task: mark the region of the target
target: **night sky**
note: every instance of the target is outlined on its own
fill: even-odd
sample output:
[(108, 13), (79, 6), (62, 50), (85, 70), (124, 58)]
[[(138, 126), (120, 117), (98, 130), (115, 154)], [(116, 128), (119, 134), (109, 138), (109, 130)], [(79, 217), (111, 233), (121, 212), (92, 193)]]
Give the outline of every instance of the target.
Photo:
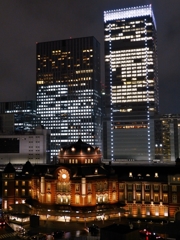
[[(0, 102), (27, 100), (36, 100), (36, 42), (40, 42), (58, 40), (81, 37), (94, 36), (101, 44), (102, 48), (101, 52), (103, 61), (103, 43), (104, 37), (103, 24), (103, 11), (142, 5), (152, 4), (156, 20), (158, 35), (158, 57), (160, 108), (160, 113), (180, 113), (180, 16), (180, 0), (88, 0), (0, 0), (0, 50), (1, 54), (0, 59)], [(104, 69), (102, 60), (102, 73)]]

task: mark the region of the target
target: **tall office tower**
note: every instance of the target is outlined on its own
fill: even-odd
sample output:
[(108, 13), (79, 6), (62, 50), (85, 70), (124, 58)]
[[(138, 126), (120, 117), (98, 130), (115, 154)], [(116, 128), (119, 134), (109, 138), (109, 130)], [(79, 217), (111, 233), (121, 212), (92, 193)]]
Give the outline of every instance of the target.
[(176, 114), (166, 114), (162, 115), (158, 115), (155, 119), (155, 158), (161, 161), (166, 162), (175, 162), (176, 159), (179, 158), (180, 148), (180, 115)]
[(36, 101), (25, 101), (5, 102), (0, 102), (0, 133), (8, 134), (17, 133), (30, 132), (34, 131), (35, 128), (40, 125), (41, 121), (40, 122), (40, 118), (41, 117), (36, 114)]
[(157, 63), (156, 25), (151, 5), (121, 9), (104, 12), (105, 50), (105, 79), (106, 115), (103, 124), (105, 140), (103, 144), (104, 154), (104, 158), (118, 159), (151, 160), (154, 158), (154, 127), (153, 116), (158, 110), (158, 88)]
[(89, 144), (96, 146), (101, 146), (101, 110), (100, 65), (100, 43), (93, 37), (83, 37), (85, 38), (80, 38), (38, 43), (37, 44), (37, 113), (41, 115), (42, 123), (45, 127), (47, 129), (51, 130), (51, 160), (56, 159), (59, 149), (70, 143), (76, 142), (80, 135), (81, 139)]

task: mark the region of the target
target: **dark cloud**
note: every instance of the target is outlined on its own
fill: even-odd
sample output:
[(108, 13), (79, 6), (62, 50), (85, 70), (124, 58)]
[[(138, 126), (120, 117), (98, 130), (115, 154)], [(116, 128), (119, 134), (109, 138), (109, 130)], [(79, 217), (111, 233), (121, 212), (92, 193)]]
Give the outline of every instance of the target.
[(17, 0), (15, 1), (8, 0), (1, 1), (0, 16), (1, 27), (0, 30), (0, 45), (1, 49), (0, 66), (0, 101), (10, 101), (35, 99), (36, 95), (35, 91), (36, 55), (36, 42), (39, 42), (78, 37), (91, 36), (95, 36), (101, 44), (102, 56), (102, 79), (104, 75), (103, 72), (104, 68), (103, 63), (103, 11), (107, 10), (148, 4), (152, 4), (157, 24), (158, 36), (159, 87), (160, 91), (160, 111), (164, 113), (180, 113), (180, 108), (178, 99), (180, 86), (180, 49), (179, 45), (180, 41), (180, 0), (175, 0), (171, 1), (167, 0), (125, 0), (127, 1), (119, 0), (64, 0), (33, 0), (29, 1)]

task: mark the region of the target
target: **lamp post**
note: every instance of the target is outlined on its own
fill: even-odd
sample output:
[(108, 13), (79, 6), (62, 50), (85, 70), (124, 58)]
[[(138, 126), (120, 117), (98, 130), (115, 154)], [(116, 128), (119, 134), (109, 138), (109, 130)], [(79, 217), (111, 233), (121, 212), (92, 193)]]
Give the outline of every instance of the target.
[(102, 217), (102, 221), (104, 225), (104, 217), (105, 217), (103, 213)]
[(119, 217), (119, 223), (121, 220), (121, 213), (120, 212), (118, 213)]

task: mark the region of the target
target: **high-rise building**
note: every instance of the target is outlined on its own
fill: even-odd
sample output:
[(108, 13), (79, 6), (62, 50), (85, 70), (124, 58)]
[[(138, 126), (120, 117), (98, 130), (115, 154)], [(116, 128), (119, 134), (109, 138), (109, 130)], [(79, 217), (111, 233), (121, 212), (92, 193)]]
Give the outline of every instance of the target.
[(153, 117), (158, 111), (158, 88), (157, 65), (157, 53), (156, 30), (156, 25), (151, 5), (136, 7), (106, 11), (104, 12), (105, 52), (105, 115), (103, 123), (103, 135), (104, 133), (103, 152), (104, 158), (111, 159), (118, 159), (153, 160), (154, 156), (154, 124)]
[(51, 160), (53, 160), (57, 155), (60, 148), (75, 141), (80, 135), (82, 140), (94, 146), (101, 146), (101, 96), (100, 73), (100, 43), (93, 37), (83, 37), (85, 38), (80, 38), (54, 41), (48, 42), (37, 43), (37, 76), (36, 80), (37, 92), (37, 113), (41, 115), (42, 125), (47, 129), (51, 130)]
[(180, 115), (178, 114), (166, 114), (162, 115), (158, 115), (155, 119), (154, 123), (155, 127), (155, 158), (161, 161), (166, 162), (175, 162), (176, 159), (179, 158), (180, 148)]
[(30, 132), (34, 131), (35, 128), (40, 125), (40, 118), (41, 117), (36, 114), (36, 101), (35, 101), (29, 100), (31, 101), (22, 101), (4, 102), (0, 102), (0, 133), (5, 134), (19, 133)]

